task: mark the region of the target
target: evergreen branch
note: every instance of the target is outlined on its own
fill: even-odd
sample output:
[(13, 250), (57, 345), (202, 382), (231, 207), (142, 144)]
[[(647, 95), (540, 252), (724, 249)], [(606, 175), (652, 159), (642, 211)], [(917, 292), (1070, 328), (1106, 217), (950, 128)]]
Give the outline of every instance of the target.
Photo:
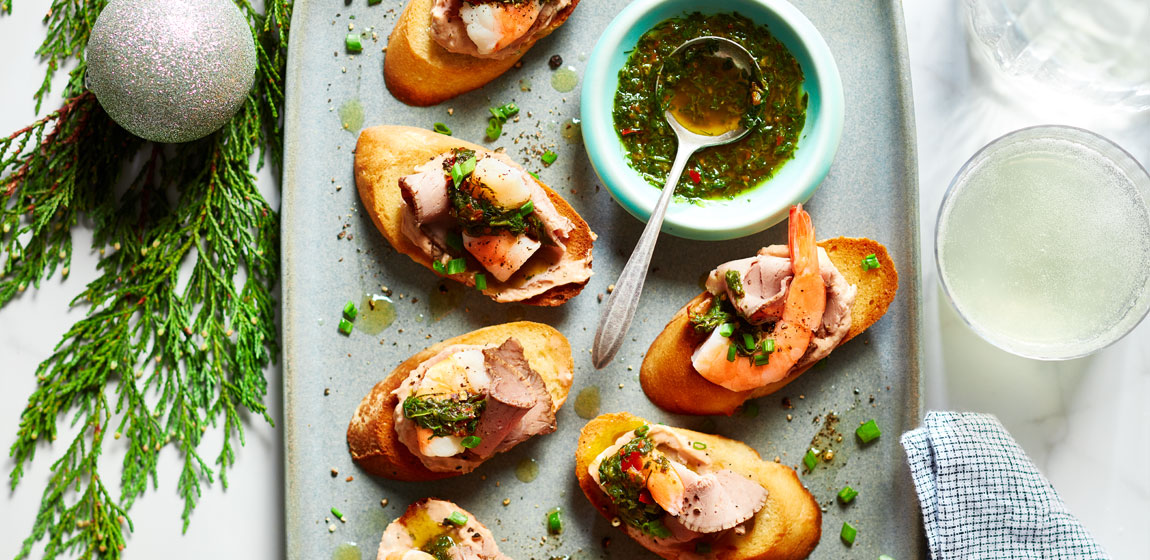
[[(35, 544), (44, 541), (45, 557), (120, 558), (132, 525), (127, 511), (148, 488), (158, 488), (157, 457), (163, 447), (172, 443), (185, 460), (175, 487), (184, 502), (182, 515), (185, 531), (204, 487), (218, 478), (227, 487), (227, 469), (235, 464), (234, 442), (244, 445), (244, 410), (272, 423), (264, 403), (268, 383), (262, 371), (277, 354), (273, 289), (278, 277), (278, 216), (261, 195), (250, 167), (254, 155), (259, 167), (267, 155), (277, 168), (282, 160), (282, 110), (290, 0), (269, 0), (262, 15), (245, 0), (236, 0), (251, 27), (257, 51), (256, 83), (241, 109), (222, 130), (202, 140), (166, 148), (141, 141), (111, 121), (92, 94), (83, 90), (83, 49), (104, 0), (56, 0), (45, 19), (50, 34), (37, 52), (49, 66), (36, 99), (40, 105), (56, 69), (73, 57), (78, 61), (65, 92), (68, 99), (59, 110), (0, 140), (0, 307), (58, 271), (66, 278), (71, 257), (71, 229), (83, 215), (94, 223), (94, 248), (100, 252), (99, 274), (72, 303), (88, 308), (37, 370), (38, 386), (30, 396), (9, 454), (15, 459), (9, 485), (18, 486), (42, 441), (56, 441), (62, 419), (80, 428), (63, 454), (54, 462), (32, 530), (16, 558), (26, 558)], [(98, 473), (106, 433), (114, 425), (113, 438), (128, 445), (120, 473), (119, 497), (113, 495)], [(201, 458), (200, 443), (209, 426), (223, 429), (223, 444), (213, 460)], [(135, 176), (126, 176), (126, 165), (139, 155), (144, 162)], [(181, 267), (190, 263), (191, 275), (181, 286)], [(10, 12), (10, 0), (0, 0), (0, 11)]]

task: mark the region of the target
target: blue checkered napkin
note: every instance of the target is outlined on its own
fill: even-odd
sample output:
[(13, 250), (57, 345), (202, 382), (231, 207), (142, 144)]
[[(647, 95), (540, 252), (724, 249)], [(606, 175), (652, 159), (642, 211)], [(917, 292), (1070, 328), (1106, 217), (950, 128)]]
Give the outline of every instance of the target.
[(920, 501), (932, 558), (936, 560), (1001, 559), (1105, 559), (1109, 558), (1076, 518), (1070, 513), (1054, 489), (994, 416), (974, 413), (928, 412), (922, 428), (905, 433), (901, 439)]

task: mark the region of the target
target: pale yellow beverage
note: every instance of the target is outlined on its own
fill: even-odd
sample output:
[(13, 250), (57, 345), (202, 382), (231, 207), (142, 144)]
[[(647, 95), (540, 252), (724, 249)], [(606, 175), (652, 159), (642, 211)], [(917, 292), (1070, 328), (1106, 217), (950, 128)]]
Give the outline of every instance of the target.
[(961, 316), (987, 341), (1015, 354), (1040, 359), (1065, 359), (1089, 354), (1120, 339), (1140, 322), (1150, 305), (1150, 178), (1131, 156), (1103, 138), (1083, 130), (1066, 127), (1048, 126), (1024, 129), (998, 139), (971, 158), (954, 179), (941, 208), (936, 233), (936, 256), (942, 285)]

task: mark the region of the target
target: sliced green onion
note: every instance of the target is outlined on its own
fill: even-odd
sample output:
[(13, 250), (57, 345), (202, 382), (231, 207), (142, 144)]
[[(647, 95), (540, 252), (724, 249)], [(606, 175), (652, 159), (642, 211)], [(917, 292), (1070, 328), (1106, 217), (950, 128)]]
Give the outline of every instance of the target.
[(345, 306), (343, 310), (343, 314), (346, 319), (350, 321), (354, 321), (356, 319), (358, 312), (357, 308), (353, 301), (349, 300)]
[(468, 517), (460, 511), (453, 511), (449, 517), (445, 520), (448, 522), (459, 527), (465, 526), (468, 521)]
[(436, 122), (433, 126), (434, 132), (450, 136), (452, 135), (451, 129), (441, 122)]
[(464, 177), (460, 163), (457, 161), (451, 166), (450, 173), (455, 187), (458, 188), (463, 181)]
[(754, 356), (754, 366), (761, 366), (769, 364), (769, 355), (765, 354), (758, 354)]
[(747, 351), (752, 351), (755, 347), (755, 343), (754, 339), (752, 335), (748, 333), (743, 333), (742, 336), (744, 347)]
[(331, 511), (332, 515), (336, 517), (337, 518), (341, 518), (343, 517), (343, 513), (338, 509), (334, 507), (332, 507), (330, 511)]
[(769, 354), (775, 350), (775, 340), (772, 338), (767, 338), (762, 342), (762, 347), (765, 352)]
[(362, 44), (360, 35), (357, 33), (348, 33), (345, 38), (345, 45), (348, 52), (355, 53), (362, 52)]
[(838, 499), (845, 504), (849, 503), (858, 495), (858, 491), (849, 486), (844, 486), (838, 494)]
[(735, 323), (725, 323), (719, 326), (719, 332), (720, 336), (726, 337), (730, 337), (734, 333), (735, 327)]
[(463, 438), (460, 443), (462, 447), (468, 449), (472, 449), (480, 445), (483, 439), (476, 435), (471, 435)]
[(650, 430), (650, 425), (644, 425), (634, 430), (635, 436), (641, 437), (645, 436)]
[(475, 273), (474, 280), (475, 286), (478, 290), (482, 291), (487, 289), (487, 281), (485, 275), (482, 273)]
[(520, 216), (526, 216), (534, 211), (534, 205), (533, 201), (529, 200), (520, 207), (519, 212)]
[(467, 159), (460, 164), (460, 170), (463, 176), (464, 177), (468, 176), (475, 170), (476, 164), (476, 158), (473, 156)]
[(853, 546), (853, 544), (857, 535), (857, 530), (847, 522), (844, 522), (840, 533), (840, 537), (843, 542), (849, 546)]
[(501, 121), (505, 121), (507, 117), (502, 111), (502, 107), (493, 107), (489, 108), (489, 112), (493, 115), (493, 117)]
[(448, 247), (457, 251), (461, 251), (464, 249), (462, 236), (460, 232), (456, 231), (451, 231), (446, 236), (445, 241)]
[(876, 269), (881, 267), (876, 255), (872, 253), (873, 254), (868, 255), (862, 259), (861, 264), (862, 268), (864, 271), (872, 269)]
[(485, 132), (487, 139), (492, 140), (498, 139), (502, 133), (502, 122), (498, 119), (493, 117), (489, 119), (489, 124)]
[(736, 359), (737, 350), (734, 344), (729, 344), (728, 348), (727, 357), (728, 362), (734, 362)]
[(712, 551), (712, 545), (707, 542), (697, 542), (695, 546), (695, 552), (698, 554), (710, 554)]
[(547, 150), (541, 157), (543, 164), (549, 166), (557, 160), (557, 154), (551, 150)]
[(562, 532), (562, 522), (559, 509), (549, 513), (547, 517), (548, 531), (553, 534), (558, 534)]
[(703, 450), (707, 448), (707, 443), (697, 441), (692, 443), (692, 447), (695, 449), (699, 450)]
[(446, 272), (449, 275), (459, 274), (465, 271), (467, 267), (465, 259), (461, 258), (454, 258), (447, 263)]
[(432, 266), (434, 271), (440, 274), (444, 274), (446, 273), (444, 265), (440, 260), (434, 260)]
[(500, 112), (504, 115), (504, 119), (515, 115), (519, 113), (519, 107), (513, 102), (509, 102), (499, 108)]
[(806, 467), (808, 471), (813, 471), (817, 463), (817, 454), (814, 449), (808, 449), (806, 453), (803, 458), (803, 463)]
[(353, 324), (349, 321), (341, 317), (338, 328), (341, 333), (345, 335), (350, 335), (353, 328)]
[(876, 439), (881, 435), (881, 431), (873, 418), (860, 426), (856, 430), (856, 434), (863, 443), (867, 443)]

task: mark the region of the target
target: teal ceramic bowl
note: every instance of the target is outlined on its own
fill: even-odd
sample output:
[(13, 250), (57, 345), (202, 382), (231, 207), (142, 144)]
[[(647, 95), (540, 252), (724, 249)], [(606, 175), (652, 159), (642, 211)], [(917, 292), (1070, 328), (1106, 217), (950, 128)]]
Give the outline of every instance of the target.
[(803, 88), (809, 97), (806, 120), (793, 159), (782, 165), (773, 176), (731, 200), (708, 200), (672, 203), (661, 231), (680, 237), (703, 240), (733, 239), (757, 233), (785, 219), (790, 205), (807, 200), (827, 175), (842, 135), (845, 105), (840, 75), (828, 45), (810, 21), (794, 6), (783, 0), (634, 0), (604, 29), (587, 63), (581, 97), (582, 136), (593, 167), (615, 200), (634, 217), (646, 222), (656, 204), (661, 190), (648, 183), (628, 165), (623, 146), (613, 124), (612, 109), (618, 82), (618, 74), (641, 35), (664, 20), (696, 11), (707, 14), (736, 12), (769, 29), (797, 59), (804, 73)]

